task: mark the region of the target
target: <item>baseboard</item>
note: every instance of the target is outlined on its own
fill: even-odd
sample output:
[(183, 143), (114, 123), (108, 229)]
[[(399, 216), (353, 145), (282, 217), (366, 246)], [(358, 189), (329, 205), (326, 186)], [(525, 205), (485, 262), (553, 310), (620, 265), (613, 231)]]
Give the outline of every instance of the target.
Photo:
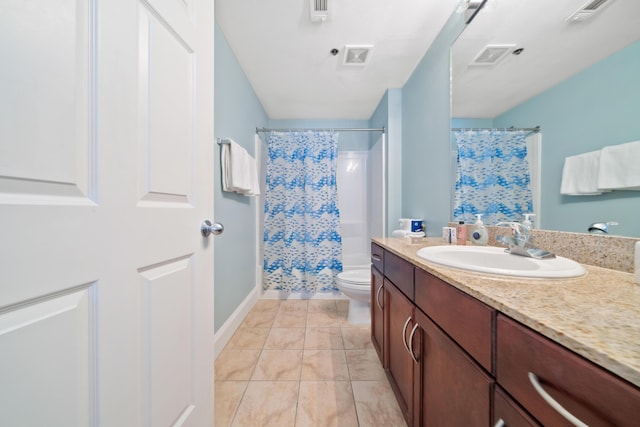
[(260, 297), (260, 293), (258, 288), (254, 288), (236, 309), (219, 330), (215, 333), (214, 338), (215, 357), (217, 358), (238, 328), (246, 316)]

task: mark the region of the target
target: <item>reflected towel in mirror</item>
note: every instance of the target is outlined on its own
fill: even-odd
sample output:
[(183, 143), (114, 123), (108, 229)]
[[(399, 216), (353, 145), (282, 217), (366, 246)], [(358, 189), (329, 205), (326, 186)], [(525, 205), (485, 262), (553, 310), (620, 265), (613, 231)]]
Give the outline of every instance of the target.
[(598, 188), (598, 176), (600, 160), (600, 150), (590, 152), (565, 158), (562, 177), (561, 190), (561, 195), (599, 195), (606, 192)]
[(600, 190), (640, 190), (640, 141), (636, 141), (628, 143), (604, 147), (601, 151), (597, 185)]

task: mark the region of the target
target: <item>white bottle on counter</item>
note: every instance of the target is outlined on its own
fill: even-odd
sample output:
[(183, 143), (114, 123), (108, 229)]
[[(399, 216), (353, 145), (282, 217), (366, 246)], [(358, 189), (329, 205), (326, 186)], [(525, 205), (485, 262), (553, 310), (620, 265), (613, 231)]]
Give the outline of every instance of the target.
[(488, 239), (488, 233), (486, 228), (481, 220), (482, 214), (476, 214), (477, 219), (471, 232), (470, 241), (471, 239), (472, 244), (477, 245), (483, 246), (487, 245)]

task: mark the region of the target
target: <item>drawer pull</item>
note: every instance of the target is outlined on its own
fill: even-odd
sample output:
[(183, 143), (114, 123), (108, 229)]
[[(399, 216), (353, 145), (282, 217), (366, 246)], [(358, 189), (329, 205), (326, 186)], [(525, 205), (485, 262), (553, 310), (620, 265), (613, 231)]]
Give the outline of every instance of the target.
[(381, 303), (380, 304), (380, 299), (379, 297), (382, 290), (384, 286), (385, 285), (381, 285), (378, 289), (376, 293), (376, 301), (377, 305), (381, 311), (382, 309), (383, 311), (383, 307)]
[(415, 363), (419, 365), (419, 363), (413, 352), (413, 341), (414, 335), (419, 325), (417, 322), (412, 329), (409, 340), (409, 351), (410, 355)]
[(537, 376), (533, 373), (529, 371), (528, 376), (530, 381), (534, 388), (543, 399), (553, 408), (561, 415), (574, 425), (578, 427), (588, 427), (588, 425), (584, 423), (564, 408), (544, 390), (539, 381)]
[(371, 257), (374, 261), (381, 261), (381, 259), (380, 255), (374, 254), (372, 254)]
[(407, 343), (406, 338), (406, 333), (407, 327), (410, 321), (411, 321), (411, 317), (408, 317), (403, 327), (403, 343), (405, 348), (408, 353), (412, 353), (411, 352)]
[(505, 426), (505, 422), (501, 419), (500, 419), (495, 423), (494, 427), (503, 427)]

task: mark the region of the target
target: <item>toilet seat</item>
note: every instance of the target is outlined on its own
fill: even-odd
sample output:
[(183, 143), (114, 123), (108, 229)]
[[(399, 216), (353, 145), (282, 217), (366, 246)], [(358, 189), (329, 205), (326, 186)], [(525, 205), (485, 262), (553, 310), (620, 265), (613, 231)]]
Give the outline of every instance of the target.
[(355, 269), (342, 272), (337, 275), (337, 279), (340, 283), (346, 287), (370, 286), (371, 280), (371, 273), (369, 269)]

